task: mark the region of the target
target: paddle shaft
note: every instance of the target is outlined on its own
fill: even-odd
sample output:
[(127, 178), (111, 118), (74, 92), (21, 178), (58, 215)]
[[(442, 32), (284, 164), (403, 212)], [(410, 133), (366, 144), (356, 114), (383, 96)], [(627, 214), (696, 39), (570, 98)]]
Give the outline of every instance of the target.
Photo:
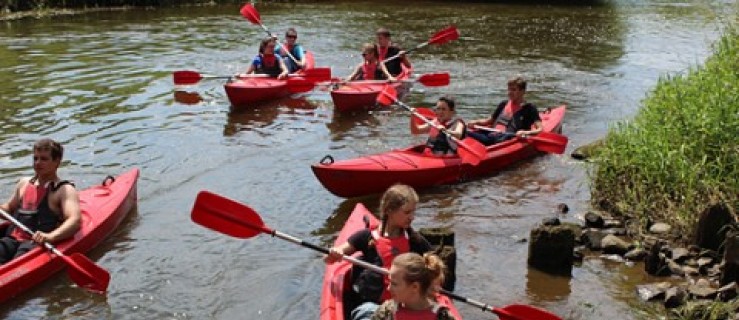
[[(16, 226), (20, 228), (28, 234), (32, 236), (33, 236), (34, 232), (20, 222), (11, 215), (4, 211), (5, 210), (0, 209), (0, 212), (4, 218), (10, 221)], [(52, 252), (57, 255), (63, 257), (65, 257), (65, 255), (59, 251), (53, 246), (47, 242), (44, 242), (43, 245), (45, 247)]]
[(299, 63), (295, 57), (283, 46), (282, 46), (280, 42), (266, 27), (261, 22), (257, 24), (266, 32), (268, 36), (275, 39), (276, 45), (282, 48), (283, 50), (289, 57), (294, 62), (299, 65)]
[(405, 54), (409, 54), (416, 50), (420, 49), (430, 44), (430, 42), (428, 41), (421, 44), (420, 44), (414, 48), (410, 49), (406, 51), (402, 54), (400, 53), (390, 57), (383, 60), (382, 59), (382, 63), (386, 63), (393, 60), (398, 58)]

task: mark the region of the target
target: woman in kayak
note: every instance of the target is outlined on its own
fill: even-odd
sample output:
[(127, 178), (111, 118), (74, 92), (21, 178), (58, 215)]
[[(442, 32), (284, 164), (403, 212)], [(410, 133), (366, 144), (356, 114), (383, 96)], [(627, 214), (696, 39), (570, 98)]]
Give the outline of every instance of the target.
[(257, 55), (249, 66), (245, 74), (265, 74), (280, 79), (284, 79), (288, 73), (288, 69), (280, 55), (275, 54), (276, 39), (268, 37), (263, 39), (260, 45), (259, 54)]
[[(456, 154), (457, 144), (451, 137), (461, 140), (465, 138), (466, 132), (466, 126), (461, 118), (456, 118), (455, 106), (455, 102), (453, 98), (447, 97), (442, 97), (437, 100), (435, 110), (436, 118), (431, 121), (436, 127), (427, 123), (418, 124), (412, 121), (412, 132), (417, 133), (429, 133), (429, 137), (426, 144), (428, 152), (436, 155)], [(444, 128), (441, 131), (436, 128), (438, 127)]]
[(525, 79), (519, 75), (510, 79), (507, 84), (508, 99), (501, 102), (489, 118), (484, 118), (468, 122), (469, 127), (481, 126), (488, 129), (487, 131), (470, 131), (469, 136), (479, 141), (485, 145), (490, 145), (502, 142), (517, 136), (537, 135), (542, 129), (542, 122), (536, 107), (532, 104), (525, 101), (524, 97), (527, 83)]
[[(283, 57), (284, 60), (289, 72), (294, 73), (304, 68), (306, 63), (305, 58), (305, 51), (301, 45), (297, 43), (297, 39), (298, 35), (296, 29), (290, 28), (286, 31), (285, 36), (286, 42), (282, 44), (275, 49), (275, 53)], [(291, 54), (295, 61), (290, 56)]]
[(396, 79), (388, 70), (384, 63), (382, 63), (379, 59), (378, 51), (376, 46), (369, 43), (363, 44), (362, 54), (364, 61), (356, 67), (352, 74), (347, 79), (348, 81), (359, 80), (388, 80), (395, 81)]
[(376, 311), (371, 320), (455, 320), (448, 308), (440, 305), (434, 300), (438, 290), (438, 285), (443, 282), (443, 278), (445, 266), (439, 257), (428, 252), (422, 256), (416, 253), (408, 252), (397, 256), (393, 261), (389, 273), (389, 290), (393, 298), (384, 302)]
[[(361, 230), (351, 235), (346, 243), (330, 249), (330, 253), (325, 258), (326, 263), (332, 263), (341, 260), (342, 255), (350, 255), (358, 251), (362, 251), (362, 260), (386, 268), (390, 268), (393, 258), (402, 253), (411, 252), (422, 254), (431, 250), (431, 246), (425, 238), (410, 227), (414, 218), (418, 195), (411, 186), (397, 184), (390, 187), (381, 197), (380, 208), (381, 225)], [(390, 298), (390, 293), (387, 289), (388, 279), (370, 270), (355, 267), (353, 274), (353, 287), (362, 299), (361, 304), (351, 312), (351, 319), (369, 319), (379, 304)]]

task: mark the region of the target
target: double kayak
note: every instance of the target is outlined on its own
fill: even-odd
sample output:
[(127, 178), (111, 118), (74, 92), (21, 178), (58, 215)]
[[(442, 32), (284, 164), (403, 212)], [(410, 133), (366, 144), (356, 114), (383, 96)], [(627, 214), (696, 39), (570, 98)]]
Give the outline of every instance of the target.
[[(286, 79), (279, 79), (267, 77), (243, 77), (224, 85), (225, 90), (231, 105), (235, 108), (241, 108), (253, 106), (266, 102), (289, 96), (292, 93), (289, 91)], [(306, 69), (314, 68), (315, 64), (314, 57), (311, 52), (306, 51)], [(300, 76), (302, 70), (294, 75)]]
[[(79, 192), (80, 208), (82, 217), (80, 230), (71, 238), (55, 245), (63, 254), (86, 253), (98, 245), (115, 230), (127, 214), (136, 206), (137, 198), (137, 181), (139, 174), (139, 169), (133, 169), (116, 177), (109, 176), (104, 179), (102, 183)], [(62, 258), (55, 256), (41, 246), (37, 246), (29, 252), (0, 266), (0, 302), (7, 300), (40, 283), (62, 269), (67, 265)]]
[(366, 80), (350, 81), (342, 84), (337, 88), (331, 91), (331, 96), (334, 106), (335, 112), (345, 113), (369, 110), (375, 107), (378, 95), (388, 83), (394, 87), (398, 93), (405, 92), (410, 89), (411, 83), (407, 81), (411, 76), (412, 70), (404, 68), (402, 73), (397, 77), (398, 81), (391, 82), (380, 80)]
[[(320, 310), (320, 320), (339, 320), (350, 319), (350, 312), (360, 303), (359, 298), (356, 293), (352, 290), (352, 283), (351, 276), (352, 264), (345, 260), (327, 265), (324, 277), (321, 299)], [(345, 243), (352, 234), (362, 229), (380, 224), (377, 218), (362, 204), (358, 203), (344, 225), (334, 243), (335, 246)], [(437, 302), (449, 308), (452, 314), (457, 319), (462, 319), (458, 311), (449, 298), (442, 295), (437, 295)]]
[[(449, 184), (491, 174), (517, 162), (542, 153), (525, 139), (514, 138), (501, 143), (486, 147), (485, 158), (476, 165), (465, 162), (457, 155), (437, 156), (424, 152), (425, 145), (419, 145), (383, 153), (345, 160), (335, 161), (330, 155), (325, 157), (317, 164), (312, 165), (313, 172), (323, 186), (338, 197), (353, 197), (384, 192), (387, 188), (396, 183), (402, 183), (417, 188), (421, 188), (444, 184)], [(544, 132), (560, 133), (565, 112), (567, 106), (560, 106), (540, 112)]]

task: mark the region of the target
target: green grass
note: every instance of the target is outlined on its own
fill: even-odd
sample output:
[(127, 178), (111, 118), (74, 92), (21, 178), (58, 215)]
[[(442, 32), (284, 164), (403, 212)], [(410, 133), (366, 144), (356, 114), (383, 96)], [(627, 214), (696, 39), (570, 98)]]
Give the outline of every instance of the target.
[(687, 303), (686, 305), (671, 311), (668, 317), (669, 320), (733, 320), (735, 315), (739, 309), (739, 300), (735, 299), (728, 302), (698, 301), (692, 301)]
[(664, 221), (678, 228), (682, 235), (691, 235), (699, 213), (712, 203), (721, 201), (736, 209), (739, 204), (739, 34), (735, 28), (729, 28), (714, 46), (714, 53), (703, 66), (692, 69), (683, 75), (663, 77), (643, 101), (643, 106), (633, 120), (622, 122), (611, 128), (603, 148), (599, 149), (594, 159), (596, 164), (589, 173), (593, 181), (591, 189), (593, 203), (598, 207), (642, 221)]

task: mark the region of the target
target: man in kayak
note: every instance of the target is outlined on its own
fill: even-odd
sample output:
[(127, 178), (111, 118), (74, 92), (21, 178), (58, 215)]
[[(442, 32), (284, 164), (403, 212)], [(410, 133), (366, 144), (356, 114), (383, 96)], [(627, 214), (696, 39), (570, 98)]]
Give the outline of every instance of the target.
[[(275, 53), (276, 41), (273, 37), (268, 37), (263, 39), (259, 48), (259, 54), (257, 55), (249, 66), (245, 74), (266, 74), (273, 78), (284, 79), (288, 73), (288, 69), (280, 55)], [(239, 76), (244, 77), (244, 75), (240, 75)]]
[(537, 108), (532, 104), (526, 102), (524, 98), (527, 84), (526, 80), (522, 76), (517, 76), (510, 79), (507, 83), (507, 89), (508, 99), (501, 102), (489, 118), (475, 120), (468, 122), (468, 126), (473, 129), (477, 127), (478, 131), (472, 131), (468, 132), (469, 136), (474, 138), (485, 145), (490, 145), (502, 142), (510, 139), (516, 136), (525, 136), (538, 134), (542, 129), (542, 123)]
[[(428, 123), (424, 123), (418, 124), (412, 121), (412, 132), (417, 133), (429, 133), (429, 137), (426, 144), (428, 151), (435, 155), (439, 155), (456, 154), (457, 144), (451, 137), (461, 140), (465, 138), (466, 128), (464, 121), (456, 116), (454, 99), (449, 97), (440, 97), (436, 104), (435, 110), (436, 118), (431, 121), (435, 126)], [(442, 131), (438, 130), (437, 127), (443, 127)]]
[(390, 73), (394, 76), (398, 76), (402, 71), (402, 65), (409, 69), (411, 68), (411, 64), (406, 55), (405, 52), (391, 42), (391, 35), (389, 30), (385, 28), (379, 28), (376, 32), (377, 42), (376, 44), (378, 52), (378, 59), (383, 62), (385, 59), (397, 56), (397, 57), (385, 63)]
[(352, 73), (347, 78), (348, 81), (359, 80), (389, 80), (393, 81), (397, 79), (390, 73), (385, 64), (378, 59), (378, 52), (375, 45), (367, 43), (363, 45), (362, 54), (364, 61), (356, 67)]
[(33, 231), (34, 235), (29, 235), (20, 228), (10, 226), (4, 237), (0, 238), (0, 265), (31, 250), (35, 244), (44, 242), (55, 243), (73, 236), (79, 230), (81, 223), (81, 217), (78, 194), (73, 184), (66, 180), (61, 180), (57, 175), (57, 170), (61, 162), (63, 154), (63, 148), (58, 142), (45, 138), (36, 142), (33, 147), (33, 167), (35, 175), (29, 178), (22, 178), (16, 186), (14, 191), (9, 200), (0, 205), (0, 209), (11, 214), (20, 222)]
[[(295, 28), (290, 28), (286, 31), (285, 36), (286, 42), (282, 44), (275, 49), (275, 54), (282, 56), (290, 74), (294, 73), (305, 67), (305, 52), (302, 46), (296, 42), (297, 40), (297, 32)], [(291, 54), (295, 61), (290, 56)]]
[[(407, 252), (413, 252), (421, 254), (431, 251), (431, 246), (422, 235), (411, 228), (411, 224), (414, 218), (418, 195), (412, 187), (405, 185), (397, 184), (390, 187), (383, 195), (380, 202), (381, 222), (380, 226), (361, 230), (351, 235), (346, 243), (330, 249), (330, 254), (325, 257), (326, 263), (333, 263), (341, 260), (342, 255), (351, 255), (358, 251), (362, 252), (361, 260), (386, 268), (390, 268), (392, 261), (397, 255)], [(369, 319), (381, 303), (390, 298), (390, 293), (387, 289), (389, 282), (388, 278), (373, 271), (355, 267), (353, 271), (353, 289), (362, 299), (361, 304), (351, 311), (352, 320)]]

